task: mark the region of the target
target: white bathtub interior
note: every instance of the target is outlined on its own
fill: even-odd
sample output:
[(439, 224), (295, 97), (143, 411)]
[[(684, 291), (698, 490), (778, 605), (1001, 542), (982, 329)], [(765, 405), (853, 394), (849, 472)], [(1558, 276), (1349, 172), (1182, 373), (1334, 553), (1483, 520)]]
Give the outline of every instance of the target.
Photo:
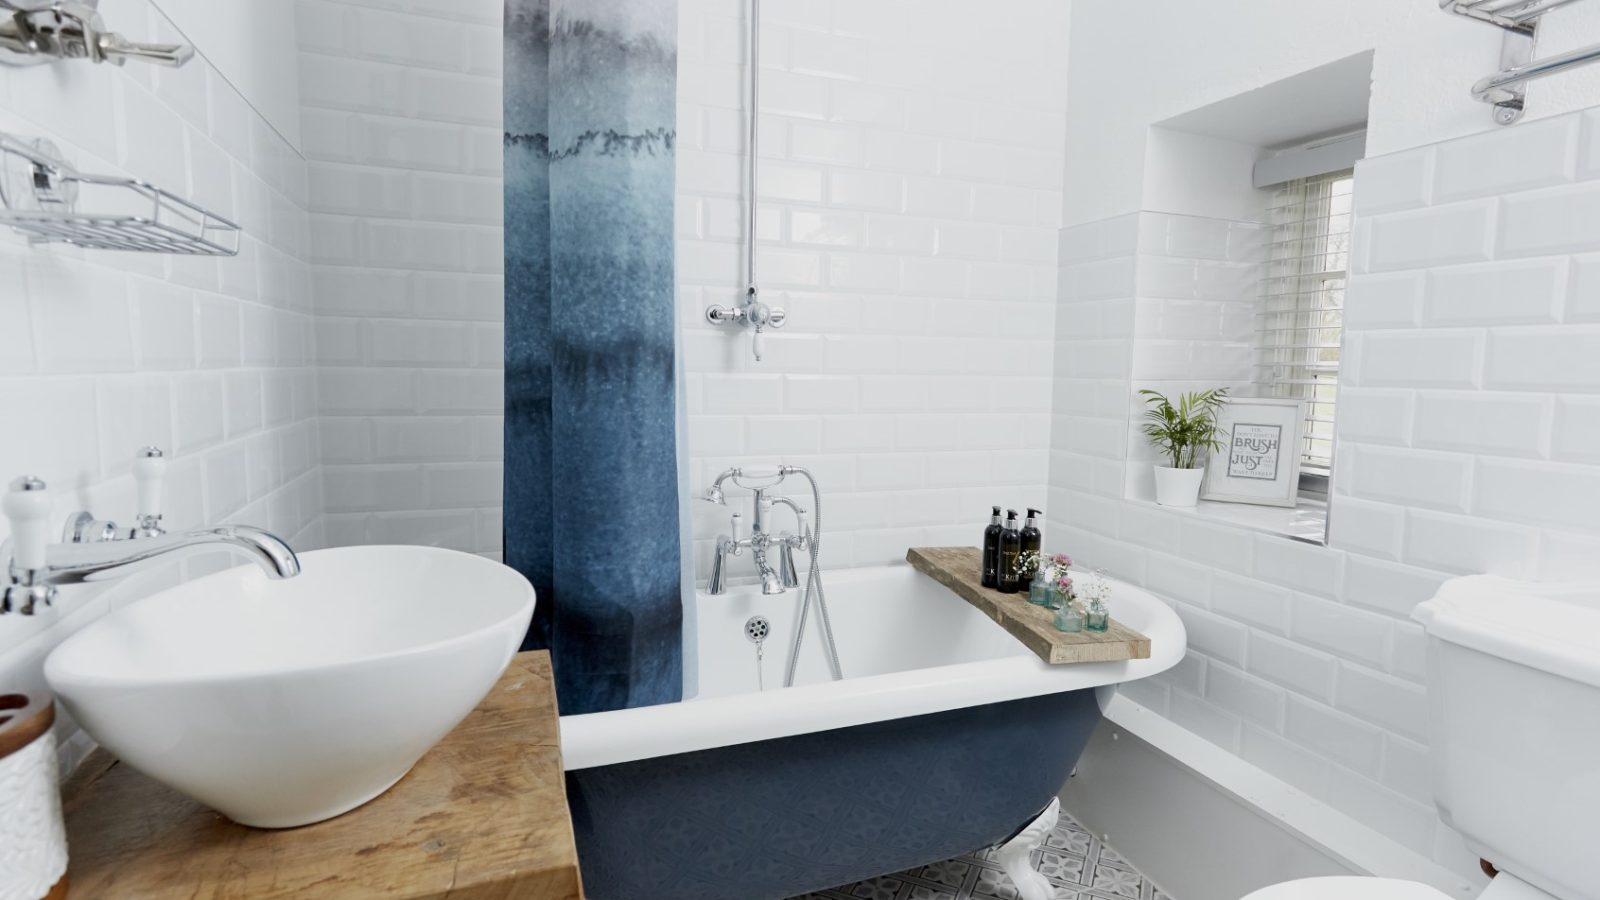
[[(958, 595), (908, 566), (890, 566), (823, 574), (824, 596), (846, 679), (1025, 655), (1030, 652)], [(805, 582), (780, 595), (762, 595), (757, 583), (731, 586), (725, 594), (713, 595), (698, 589), (694, 597), (694, 653), (698, 662), (698, 684), (685, 684), (685, 699), (705, 699), (781, 687), (798, 626)], [(821, 618), (814, 608), (808, 618), (795, 677), (796, 687), (831, 681), (821, 634)], [(753, 616), (763, 616), (770, 624), (770, 632), (763, 644), (758, 679), (757, 645), (749, 640), (744, 627)]]

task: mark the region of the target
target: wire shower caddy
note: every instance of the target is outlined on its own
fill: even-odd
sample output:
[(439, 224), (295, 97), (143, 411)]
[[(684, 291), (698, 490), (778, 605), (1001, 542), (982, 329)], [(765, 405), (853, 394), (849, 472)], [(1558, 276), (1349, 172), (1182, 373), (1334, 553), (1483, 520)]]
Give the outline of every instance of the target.
[(65, 161), (49, 140), (26, 141), (0, 132), (0, 223), (26, 235), (31, 243), (62, 243), (83, 248), (205, 256), (234, 256), (239, 252), (240, 226), (176, 194), (139, 179), (83, 173)]

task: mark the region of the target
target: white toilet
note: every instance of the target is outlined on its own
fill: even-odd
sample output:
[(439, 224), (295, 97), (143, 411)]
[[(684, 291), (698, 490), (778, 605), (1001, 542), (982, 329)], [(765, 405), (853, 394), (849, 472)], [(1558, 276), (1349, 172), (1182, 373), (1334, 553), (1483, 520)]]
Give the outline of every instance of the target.
[[(1479, 900), (1600, 900), (1600, 587), (1528, 584), (1490, 576), (1473, 576), (1450, 581), (1412, 614), (1427, 629), (1431, 744), (1434, 757), (1434, 796), (1443, 820), (1461, 834), (1471, 850), (1501, 871)], [(1378, 878), (1338, 877), (1293, 881), (1253, 892), (1244, 900), (1460, 900), (1421, 883)]]

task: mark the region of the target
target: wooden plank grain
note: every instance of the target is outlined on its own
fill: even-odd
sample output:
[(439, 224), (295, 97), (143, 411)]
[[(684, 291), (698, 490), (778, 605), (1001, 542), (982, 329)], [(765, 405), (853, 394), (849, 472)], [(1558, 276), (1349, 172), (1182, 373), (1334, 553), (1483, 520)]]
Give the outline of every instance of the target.
[(486, 699), (389, 791), (365, 805), (334, 819), (295, 829), (261, 830), (239, 825), (96, 750), (63, 789), (69, 845), (70, 898), (190, 898), (206, 900), (405, 898), (412, 900), (580, 900), (582, 894), (575, 843), (565, 797), (557, 712), (548, 652), (519, 653)]
[(913, 567), (949, 588), (998, 624), (1041, 659), (1050, 664), (1118, 661), (1150, 658), (1150, 640), (1142, 634), (1112, 619), (1106, 632), (1060, 632), (1055, 628), (1053, 611), (1029, 603), (1025, 594), (1006, 594), (981, 584), (981, 550), (969, 547), (945, 547), (941, 548), (910, 548), (906, 559)]

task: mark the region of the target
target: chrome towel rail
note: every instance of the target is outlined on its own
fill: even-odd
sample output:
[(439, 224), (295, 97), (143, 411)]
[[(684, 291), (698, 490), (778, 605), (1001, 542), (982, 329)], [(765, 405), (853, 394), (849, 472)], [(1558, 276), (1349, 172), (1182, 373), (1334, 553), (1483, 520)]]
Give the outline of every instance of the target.
[(1521, 94), (1513, 89), (1529, 81), (1566, 71), (1589, 63), (1600, 62), (1600, 43), (1535, 61), (1524, 65), (1511, 67), (1484, 78), (1474, 85), (1471, 92), (1476, 99), (1499, 106), (1509, 103), (1521, 104)]
[(1497, 26), (1504, 30), (1501, 57), (1501, 70), (1478, 81), (1471, 90), (1474, 99), (1494, 105), (1494, 120), (1501, 125), (1509, 125), (1520, 119), (1524, 112), (1527, 82), (1600, 61), (1600, 43), (1543, 59), (1533, 59), (1542, 15), (1579, 0), (1439, 0), (1441, 10)]

